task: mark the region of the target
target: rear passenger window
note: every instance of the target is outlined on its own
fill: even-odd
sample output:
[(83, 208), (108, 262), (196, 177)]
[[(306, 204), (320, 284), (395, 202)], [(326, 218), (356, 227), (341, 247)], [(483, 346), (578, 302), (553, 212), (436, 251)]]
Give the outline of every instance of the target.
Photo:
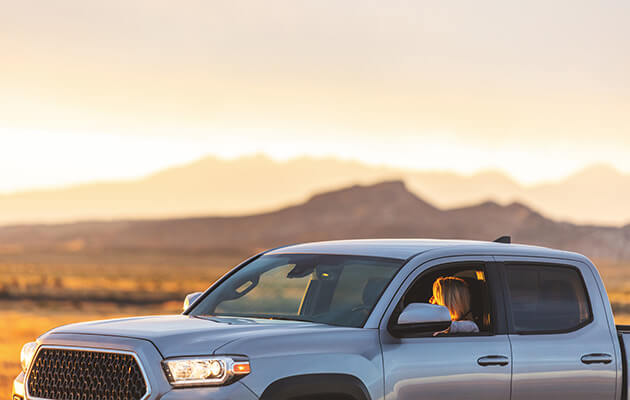
[(514, 327), (518, 333), (550, 333), (574, 330), (589, 323), (592, 319), (590, 304), (582, 278), (578, 270), (569, 267), (551, 266), (522, 265), (517, 266), (508, 266), (506, 270)]

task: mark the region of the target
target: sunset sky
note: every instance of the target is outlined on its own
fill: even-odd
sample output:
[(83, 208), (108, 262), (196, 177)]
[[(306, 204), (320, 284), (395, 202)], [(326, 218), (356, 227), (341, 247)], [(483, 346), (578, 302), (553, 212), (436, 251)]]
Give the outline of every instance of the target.
[(136, 0), (0, 1), (0, 193), (94, 180), (134, 178), (167, 166), (188, 162), (208, 154), (231, 157), (261, 152), (281, 160), (303, 155), (330, 156), (412, 168), (450, 170), (466, 174), (496, 168), (525, 183), (558, 179), (592, 163), (606, 163), (630, 173), (630, 3), (626, 0), (439, 1), (291, 0), (196, 1)]

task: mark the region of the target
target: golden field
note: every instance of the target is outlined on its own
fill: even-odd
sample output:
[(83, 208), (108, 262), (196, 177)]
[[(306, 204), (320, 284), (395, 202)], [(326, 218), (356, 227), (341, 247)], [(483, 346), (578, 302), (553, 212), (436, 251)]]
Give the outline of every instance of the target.
[(128, 252), (112, 253), (76, 254), (68, 253), (16, 254), (0, 254), (0, 326), (4, 327), (0, 332), (0, 398), (10, 398), (12, 380), (20, 372), (19, 355), (22, 345), (54, 327), (65, 324), (90, 320), (152, 314), (171, 314), (181, 312), (182, 300), (187, 293), (204, 290), (214, 281), (245, 257), (240, 255), (224, 256), (201, 254), (169, 254)]
[[(19, 372), (19, 353), (22, 345), (50, 329), (63, 324), (99, 319), (152, 314), (171, 314), (180, 312), (183, 298), (187, 293), (203, 290), (246, 255), (221, 256), (202, 254), (155, 254), (133, 253), (101, 254), (59, 254), (0, 255), (0, 325), (5, 328), (0, 330), (0, 398), (9, 398), (13, 379)], [(630, 265), (600, 262), (598, 265), (608, 289), (615, 310), (617, 323), (630, 323)]]

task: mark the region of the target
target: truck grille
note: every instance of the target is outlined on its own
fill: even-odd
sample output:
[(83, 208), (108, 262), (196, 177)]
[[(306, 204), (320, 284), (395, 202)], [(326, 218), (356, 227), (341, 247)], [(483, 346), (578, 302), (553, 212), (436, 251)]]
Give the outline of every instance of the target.
[(43, 347), (38, 353), (32, 365), (27, 381), (28, 397), (35, 398), (57, 400), (142, 400), (148, 393), (148, 387), (138, 361), (133, 355), (128, 353), (91, 350), (59, 348), (47, 348)]

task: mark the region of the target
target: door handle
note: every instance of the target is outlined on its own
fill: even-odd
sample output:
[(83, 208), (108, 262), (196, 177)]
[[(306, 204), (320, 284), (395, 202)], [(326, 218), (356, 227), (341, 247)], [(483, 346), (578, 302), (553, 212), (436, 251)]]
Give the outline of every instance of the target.
[(485, 356), (478, 359), (477, 362), (480, 366), (505, 366), (509, 364), (509, 358), (505, 356), (493, 355), (489, 356)]
[(608, 364), (612, 362), (613, 360), (612, 356), (610, 354), (600, 353), (592, 353), (582, 356), (581, 359), (582, 363), (589, 365), (592, 364)]

